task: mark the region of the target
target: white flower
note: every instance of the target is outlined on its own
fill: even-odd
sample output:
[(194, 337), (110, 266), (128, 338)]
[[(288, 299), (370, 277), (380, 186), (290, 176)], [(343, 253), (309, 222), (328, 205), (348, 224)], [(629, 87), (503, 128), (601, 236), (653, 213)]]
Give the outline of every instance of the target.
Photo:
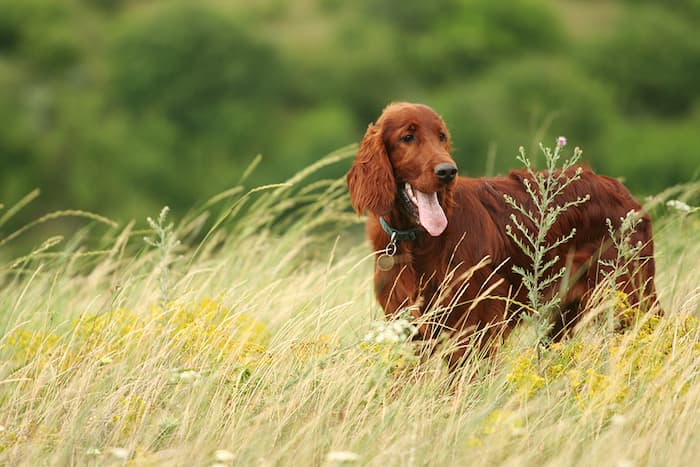
[(399, 319), (389, 322), (374, 322), (370, 324), (371, 329), (365, 337), (364, 341), (372, 343), (399, 343), (411, 337), (417, 333), (417, 328), (406, 319)]
[(112, 456), (118, 459), (124, 460), (128, 459), (130, 452), (128, 449), (124, 448), (114, 447), (115, 448), (110, 448), (108, 449), (108, 453)]
[(216, 451), (215, 450), (214, 456), (216, 460), (217, 461), (223, 463), (230, 462), (234, 460), (235, 459), (235, 455), (231, 452), (227, 450), (221, 449)]
[(611, 423), (616, 426), (622, 426), (626, 423), (626, 418), (622, 415), (618, 414), (616, 414), (611, 417)]
[(332, 451), (327, 454), (326, 458), (327, 462), (346, 463), (354, 462), (358, 460), (360, 456), (354, 452), (348, 451)]
[(683, 202), (678, 200), (670, 200), (666, 202), (667, 207), (675, 209), (681, 212), (686, 212), (686, 213), (690, 212), (694, 210), (694, 208)]
[(173, 384), (178, 383), (189, 383), (196, 382), (201, 376), (200, 372), (193, 370), (189, 370), (171, 369), (169, 381)]
[(180, 373), (179, 376), (180, 380), (187, 381), (192, 381), (198, 378), (200, 374), (196, 371), (192, 370), (188, 370)]

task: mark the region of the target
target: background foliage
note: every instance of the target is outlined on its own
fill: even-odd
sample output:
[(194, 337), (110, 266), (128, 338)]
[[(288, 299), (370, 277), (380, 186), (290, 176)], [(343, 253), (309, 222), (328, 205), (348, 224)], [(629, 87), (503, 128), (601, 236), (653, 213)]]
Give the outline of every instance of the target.
[[(279, 182), (334, 149), (359, 140), (365, 128), (390, 100), (424, 101), (442, 112), (452, 130), (461, 173), (475, 176), (508, 171), (519, 145), (530, 146), (562, 134), (584, 149), (584, 160), (598, 171), (624, 178), (635, 193), (648, 194), (679, 182), (697, 178), (700, 165), (700, 34), (700, 1), (684, 0), (660, 3), (648, 1), (442, 0), (364, 0), (242, 1), (44, 0), (0, 0), (0, 203), (10, 206), (36, 186), (44, 194), (12, 222), (25, 222), (52, 208), (90, 209), (118, 220), (142, 219), (166, 203), (181, 213), (212, 195), (235, 185), (252, 159), (263, 153), (263, 164), (249, 177), (248, 185)], [(322, 175), (342, 175), (342, 167), (334, 167)]]

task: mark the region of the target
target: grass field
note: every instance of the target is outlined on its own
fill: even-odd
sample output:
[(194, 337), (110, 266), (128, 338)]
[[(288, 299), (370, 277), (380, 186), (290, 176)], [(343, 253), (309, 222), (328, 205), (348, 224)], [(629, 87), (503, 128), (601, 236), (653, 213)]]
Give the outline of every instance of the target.
[[(67, 239), (55, 238), (22, 259), (3, 261), (0, 278), (0, 464), (5, 465), (410, 465), (692, 465), (700, 455), (700, 281), (700, 215), (664, 207), (666, 199), (698, 196), (699, 186), (674, 189), (653, 201), (659, 293), (666, 315), (659, 319), (640, 316), (634, 329), (622, 335), (593, 319), (571, 339), (538, 353), (529, 328), (518, 328), (494, 359), (470, 359), (459, 373), (450, 375), (441, 359), (419, 358), (409, 342), (377, 339), (384, 318), (371, 290), (372, 259), (358, 220), (346, 210), (349, 204), (343, 179), (306, 185), (304, 172), (287, 184), (223, 193), (172, 226), (167, 212), (152, 221), (149, 231), (137, 231), (132, 224), (101, 233), (99, 222)], [(632, 312), (621, 295), (611, 291), (592, 313)], [(349, 148), (321, 163), (337, 163), (353, 153)], [(82, 247), (88, 237), (98, 247)]]

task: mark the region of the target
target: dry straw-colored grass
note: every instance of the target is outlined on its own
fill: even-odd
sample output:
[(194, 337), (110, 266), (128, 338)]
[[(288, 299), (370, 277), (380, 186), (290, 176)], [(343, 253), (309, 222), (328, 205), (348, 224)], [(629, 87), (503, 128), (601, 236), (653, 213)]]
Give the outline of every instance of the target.
[[(451, 375), (439, 358), (419, 359), (408, 342), (364, 342), (372, 322), (383, 319), (371, 291), (371, 261), (356, 221), (341, 209), (347, 201), (342, 181), (322, 182), (305, 189), (301, 176), (288, 185), (272, 186), (247, 195), (236, 189), (217, 198), (167, 232), (167, 218), (153, 222), (154, 231), (136, 232), (129, 224), (91, 252), (73, 242), (57, 244), (16, 261), (5, 261), (0, 275), (0, 464), (6, 465), (367, 465), (692, 465), (700, 455), (700, 328), (697, 319), (700, 313), (700, 216), (656, 208), (657, 284), (666, 315), (660, 319), (639, 318), (634, 329), (619, 336), (594, 319), (570, 340), (537, 353), (532, 333), (525, 326), (513, 335), (494, 359), (469, 359), (462, 371)], [(610, 291), (594, 310), (603, 316), (610, 310), (633, 313), (623, 296)], [(156, 241), (159, 229), (182, 243)], [(213, 222), (205, 215), (223, 209)], [(143, 243), (144, 234), (153, 240), (154, 248)]]

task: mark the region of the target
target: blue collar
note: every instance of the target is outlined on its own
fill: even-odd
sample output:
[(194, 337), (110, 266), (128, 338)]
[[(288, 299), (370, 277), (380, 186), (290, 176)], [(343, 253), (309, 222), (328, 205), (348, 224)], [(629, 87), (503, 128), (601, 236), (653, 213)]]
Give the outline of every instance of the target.
[(418, 235), (422, 230), (418, 228), (414, 228), (407, 230), (400, 230), (392, 228), (386, 221), (383, 216), (379, 216), (380, 225), (385, 232), (389, 235), (392, 240), (399, 241), (409, 240), (414, 241), (417, 239)]

